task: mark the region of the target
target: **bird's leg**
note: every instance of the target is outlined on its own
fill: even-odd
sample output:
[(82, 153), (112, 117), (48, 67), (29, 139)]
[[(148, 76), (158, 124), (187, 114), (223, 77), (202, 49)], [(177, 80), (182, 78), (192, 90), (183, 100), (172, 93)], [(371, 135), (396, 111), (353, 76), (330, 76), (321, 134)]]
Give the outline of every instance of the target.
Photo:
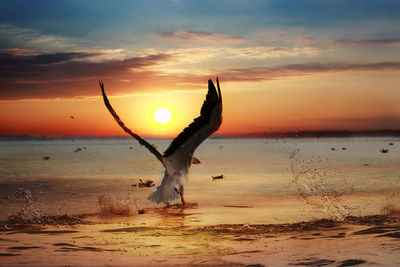
[(196, 207), (197, 205), (197, 203), (189, 203), (184, 200), (184, 188), (183, 184), (180, 188), (180, 192), (181, 204), (182, 207), (187, 208)]
[(185, 205), (184, 196), (183, 197), (184, 191), (184, 187), (182, 184), (180, 188), (180, 194), (181, 200), (183, 207)]

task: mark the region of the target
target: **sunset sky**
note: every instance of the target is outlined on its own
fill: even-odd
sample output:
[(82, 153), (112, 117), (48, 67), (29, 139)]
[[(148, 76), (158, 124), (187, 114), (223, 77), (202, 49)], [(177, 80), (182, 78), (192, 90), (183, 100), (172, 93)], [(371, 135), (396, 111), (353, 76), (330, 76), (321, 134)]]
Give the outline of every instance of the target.
[[(107, 1), (103, 0), (35, 1), (0, 1), (0, 135), (73, 136), (126, 136), (108, 113), (102, 101), (98, 80), (103, 80), (112, 105), (125, 123), (142, 136), (175, 136), (198, 115), (206, 93), (208, 79), (219, 76), (224, 102), (223, 123), (217, 134), (225, 135), (296, 130), (357, 130), (400, 129), (400, 1), (375, 0), (299, 1), (278, 0), (274, 1), (185, 1), (181, 0), (149, 1)], [(169, 108), (172, 114), (172, 121), (161, 126), (153, 118), (154, 111), (161, 107)]]

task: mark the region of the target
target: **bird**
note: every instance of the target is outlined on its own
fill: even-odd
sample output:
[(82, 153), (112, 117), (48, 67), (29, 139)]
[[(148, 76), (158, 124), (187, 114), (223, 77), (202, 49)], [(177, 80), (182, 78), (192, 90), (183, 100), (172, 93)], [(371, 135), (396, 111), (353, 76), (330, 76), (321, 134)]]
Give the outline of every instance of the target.
[(164, 176), (159, 186), (149, 195), (148, 199), (155, 204), (164, 203), (168, 208), (171, 202), (180, 201), (179, 206), (191, 205), (184, 200), (184, 189), (192, 162), (197, 160), (193, 156), (194, 152), (199, 145), (211, 135), (219, 129), (223, 119), (222, 114), (222, 97), (218, 77), (216, 79), (217, 89), (211, 79), (208, 80), (208, 91), (200, 111), (200, 115), (181, 132), (176, 136), (162, 155), (156, 148), (130, 129), (124, 124), (111, 105), (106, 95), (103, 82), (99, 79), (99, 83), (102, 93), (104, 103), (108, 110), (120, 127), (138, 141), (140, 145), (145, 147), (160, 161), (164, 168)]

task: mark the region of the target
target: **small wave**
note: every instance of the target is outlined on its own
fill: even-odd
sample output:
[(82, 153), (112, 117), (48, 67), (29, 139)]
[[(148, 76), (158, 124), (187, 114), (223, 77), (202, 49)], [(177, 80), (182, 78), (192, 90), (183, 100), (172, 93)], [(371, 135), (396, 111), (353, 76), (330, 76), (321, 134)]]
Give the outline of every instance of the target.
[(6, 222), (6, 223), (15, 225), (20, 224), (33, 225), (31, 224), (52, 225), (71, 225), (82, 224), (83, 222), (83, 218), (87, 216), (87, 215), (72, 216), (66, 215), (44, 215), (39, 217), (33, 218), (24, 218), (20, 216), (16, 215), (11, 215)]

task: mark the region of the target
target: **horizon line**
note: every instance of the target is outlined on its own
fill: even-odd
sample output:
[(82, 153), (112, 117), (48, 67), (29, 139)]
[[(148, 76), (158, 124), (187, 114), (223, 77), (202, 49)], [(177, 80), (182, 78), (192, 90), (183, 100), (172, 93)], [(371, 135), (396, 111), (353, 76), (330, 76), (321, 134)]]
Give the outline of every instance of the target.
[[(380, 129), (376, 130), (299, 130), (277, 131), (265, 131), (244, 133), (232, 134), (216, 134), (211, 136), (212, 139), (225, 138), (321, 138), (344, 137), (382, 137), (380, 136), (400, 137), (400, 129)], [(15, 139), (19, 140), (30, 139), (74, 139), (72, 138), (81, 139), (130, 139), (133, 137), (122, 135), (108, 135), (104, 136), (88, 135), (50, 135), (52, 136), (44, 135), (26, 135), (0, 134), (0, 139)], [(176, 137), (162, 136), (143, 136), (143, 138), (154, 139), (172, 139)]]

